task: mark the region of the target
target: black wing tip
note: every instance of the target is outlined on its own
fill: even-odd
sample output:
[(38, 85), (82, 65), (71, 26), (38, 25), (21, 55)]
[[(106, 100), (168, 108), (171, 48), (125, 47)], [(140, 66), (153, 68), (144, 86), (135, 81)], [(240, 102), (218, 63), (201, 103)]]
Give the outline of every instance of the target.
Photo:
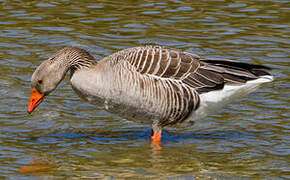
[(264, 65), (252, 64), (252, 63), (236, 61), (227, 59), (215, 58), (201, 58), (200, 60), (207, 63), (213, 64), (217, 64), (233, 66), (246, 68), (253, 69), (257, 69), (272, 70), (272, 68)]

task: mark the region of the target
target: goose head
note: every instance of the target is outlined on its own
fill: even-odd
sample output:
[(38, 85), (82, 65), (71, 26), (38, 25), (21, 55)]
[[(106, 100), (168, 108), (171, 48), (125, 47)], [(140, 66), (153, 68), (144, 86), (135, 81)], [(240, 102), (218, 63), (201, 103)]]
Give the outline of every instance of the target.
[(43, 101), (44, 97), (51, 93), (55, 89), (65, 76), (67, 69), (64, 64), (59, 63), (64, 61), (63, 60), (64, 56), (53, 56), (47, 60), (40, 64), (40, 65), (35, 71), (32, 76), (31, 81), (31, 88), (32, 86), (30, 101), (28, 107), (28, 113), (30, 113)]
[(73, 70), (73, 72), (82, 68), (87, 66), (87, 68), (96, 63), (94, 59), (87, 51), (77, 47), (65, 47), (57, 52), (47, 60), (41, 63), (34, 72), (31, 79), (31, 95), (27, 111), (30, 113), (42, 102), (44, 98), (54, 90), (55, 90), (58, 85), (64, 78), (68, 70)]

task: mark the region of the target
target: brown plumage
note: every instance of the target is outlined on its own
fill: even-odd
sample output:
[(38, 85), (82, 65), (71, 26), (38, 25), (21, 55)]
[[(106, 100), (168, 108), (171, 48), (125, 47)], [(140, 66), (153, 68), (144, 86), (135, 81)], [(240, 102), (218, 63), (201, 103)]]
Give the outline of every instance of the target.
[(257, 79), (260, 75), (270, 75), (269, 73), (263, 70), (271, 70), (268, 67), (259, 65), (237, 62), (231, 60), (208, 58), (202, 58), (198, 55), (189, 53), (176, 49), (157, 46), (146, 46), (142, 47), (136, 47), (123, 50), (108, 57), (108, 58), (126, 60), (132, 65), (134, 66), (139, 73), (144, 74), (151, 75), (162, 78), (167, 78), (175, 80), (180, 80), (187, 85), (195, 89), (200, 93), (208, 92), (214, 90), (222, 89), (225, 83), (245, 83), (249, 80)]
[[(65, 75), (67, 71), (71, 70), (71, 82), (74, 90), (83, 98), (92, 103), (96, 104), (110, 112), (115, 113), (128, 119), (152, 124), (154, 133), (161, 133), (162, 128), (167, 125), (188, 125), (216, 110), (229, 102), (234, 98), (248, 93), (255, 89), (259, 84), (273, 80), (271, 75), (264, 70), (269, 70), (266, 66), (237, 62), (231, 60), (208, 58), (202, 58), (197, 55), (179, 50), (158, 46), (144, 46), (140, 47), (129, 48), (115, 53), (97, 62), (94, 59), (87, 51), (74, 47), (68, 47), (59, 51), (49, 59), (41, 64), (36, 70), (32, 77), (32, 87), (40, 94), (46, 95), (53, 91)], [(30, 104), (28, 111), (31, 112), (39, 103), (35, 105)]]

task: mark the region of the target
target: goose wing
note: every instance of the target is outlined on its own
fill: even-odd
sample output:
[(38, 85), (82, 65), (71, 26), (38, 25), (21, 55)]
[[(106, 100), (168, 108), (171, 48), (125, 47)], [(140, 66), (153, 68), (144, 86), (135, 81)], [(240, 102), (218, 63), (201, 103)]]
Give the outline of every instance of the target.
[(260, 76), (271, 74), (263, 70), (271, 70), (268, 67), (259, 65), (237, 62), (225, 59), (209, 58), (202, 58), (198, 55), (186, 52), (176, 49), (158, 46), (146, 46), (142, 47), (137, 47), (124, 50), (125, 58), (139, 73), (154, 76), (158, 78), (163, 78), (177, 80), (190, 87), (196, 90), (199, 94), (215, 90), (223, 89), (225, 83), (236, 83), (240, 84), (245, 83), (249, 80), (257, 79)]
[(186, 86), (188, 86), (198, 92), (207, 92), (211, 90), (219, 89), (223, 88), (224, 82), (223, 76), (207, 67), (205, 62), (200, 61), (201, 58), (197, 55), (190, 53), (184, 52), (180, 50), (165, 47), (155, 46), (146, 46), (142, 47), (129, 48), (122, 53), (126, 56), (125, 58), (129, 63), (135, 67), (136, 71), (142, 74), (149, 75), (153, 76), (157, 78), (168, 79), (175, 81), (178, 81)]

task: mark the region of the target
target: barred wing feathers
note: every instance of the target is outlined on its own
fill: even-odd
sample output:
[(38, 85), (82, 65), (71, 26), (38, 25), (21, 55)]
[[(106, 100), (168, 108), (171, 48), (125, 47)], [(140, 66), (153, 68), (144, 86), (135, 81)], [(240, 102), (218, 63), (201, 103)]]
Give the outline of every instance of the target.
[(135, 70), (142, 74), (152, 75), (161, 78), (168, 78), (174, 80), (178, 80), (194, 89), (200, 93), (208, 92), (214, 90), (222, 89), (225, 83), (245, 83), (249, 80), (256, 79), (263, 75), (271, 75), (262, 69), (269, 70), (270, 68), (260, 65), (237, 62), (231, 60), (212, 58), (202, 58), (198, 55), (171, 48), (156, 46), (145, 46), (143, 47), (136, 47), (127, 49), (119, 52), (123, 55), (122, 58), (127, 60), (137, 69)]

